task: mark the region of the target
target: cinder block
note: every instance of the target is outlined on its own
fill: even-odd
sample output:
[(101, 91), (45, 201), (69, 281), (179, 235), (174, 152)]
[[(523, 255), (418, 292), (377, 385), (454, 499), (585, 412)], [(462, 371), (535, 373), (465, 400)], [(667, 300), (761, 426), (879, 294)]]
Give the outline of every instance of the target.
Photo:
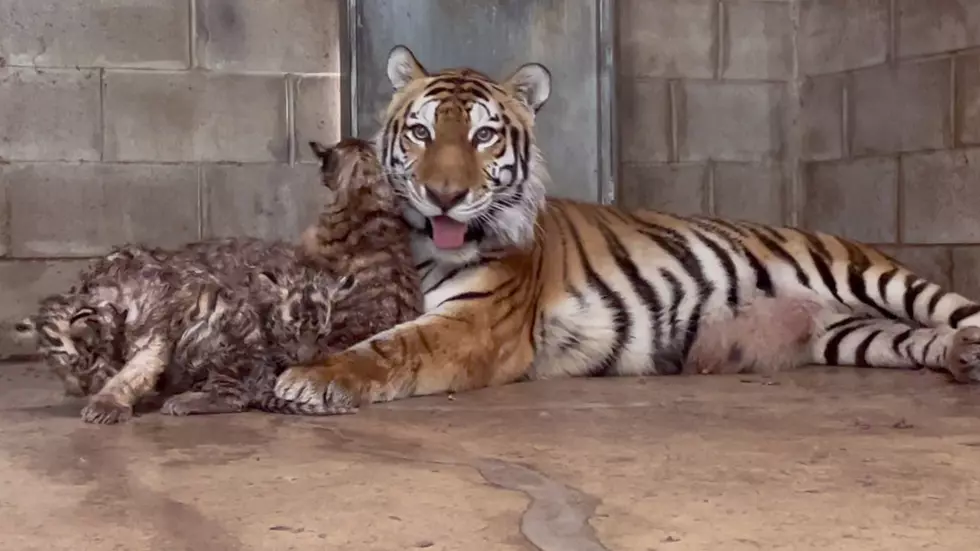
[(980, 55), (961, 56), (955, 60), (957, 73), (956, 79), (957, 85), (957, 113), (956, 111), (958, 134), (957, 139), (960, 144), (980, 144)]
[(702, 164), (669, 164), (657, 165), (623, 164), (621, 172), (621, 181), (618, 204), (625, 209), (653, 209), (681, 215), (706, 213), (706, 192), (709, 176), (706, 166)]
[(792, 65), (793, 61), (792, 38), (793, 29), (788, 3), (734, 2), (721, 4), (725, 16), (723, 57), (722, 61), (721, 74), (723, 78), (742, 79), (789, 80), (792, 76)]
[(952, 139), (950, 115), (952, 98), (950, 88), (951, 66), (948, 58), (925, 62), (904, 64), (896, 68), (881, 66), (852, 73), (849, 86), (850, 95), (849, 116), (851, 123), (851, 152), (855, 155), (872, 155), (942, 148), (951, 144)]
[(805, 171), (804, 192), (803, 226), (812, 229), (873, 244), (895, 243), (897, 238), (897, 215), (898, 169), (897, 161), (892, 158), (868, 158), (857, 160), (808, 164)]
[(207, 69), (291, 72), (339, 73), (340, 47), (340, 7), (343, 3), (338, 0), (278, 0), (274, 2), (226, 0), (197, 0), (197, 39), (199, 64)]
[(203, 224), (205, 237), (249, 236), (270, 239), (296, 240), (309, 223), (314, 222), (325, 197), (326, 191), (319, 182), (319, 166), (307, 164), (294, 166), (276, 165), (212, 166), (204, 168), (205, 219)]
[(784, 225), (784, 177), (781, 167), (749, 163), (719, 163), (714, 166), (714, 194), (715, 214), (725, 218), (745, 220), (775, 225)]
[(8, 223), (10, 210), (7, 195), (7, 185), (4, 180), (0, 180), (0, 257), (6, 256), (9, 249), (9, 230)]
[(902, 158), (903, 219), (904, 223), (903, 242), (932, 244), (980, 242), (980, 220), (978, 216), (980, 205), (980, 150), (945, 151), (910, 155)]
[(952, 289), (957, 292), (975, 301), (980, 301), (980, 246), (973, 246), (969, 247), (953, 247), (952, 252)]
[(877, 246), (880, 251), (891, 256), (918, 275), (942, 286), (946, 289), (951, 289), (953, 258), (950, 248), (939, 246)]
[(843, 156), (843, 89), (845, 78), (839, 74), (805, 78), (800, 90), (801, 108), (800, 118), (802, 146), (802, 155), (805, 160), (827, 160), (838, 159)]
[(786, 138), (784, 111), (785, 85), (778, 83), (749, 83), (690, 81), (682, 85), (677, 108), (679, 157), (681, 161), (701, 161), (709, 159), (731, 161), (759, 161), (779, 157)]
[(671, 159), (670, 142), (671, 122), (669, 88), (667, 81), (655, 79), (623, 79), (619, 85), (618, 108), (620, 112), (618, 116), (622, 162), (632, 163), (666, 162)]
[(311, 162), (317, 160), (307, 143), (311, 140), (317, 140), (326, 145), (340, 140), (341, 128), (341, 82), (339, 77), (308, 77), (297, 79), (296, 83), (294, 116), (296, 141), (296, 158), (298, 162)]
[(53, 70), (37, 71), (30, 69), (0, 67), (0, 159), (13, 160), (75, 160), (98, 161), (101, 154), (99, 73), (92, 70)]
[(8, 64), (37, 67), (135, 67), (159, 69), (185, 69), (189, 63), (189, 1), (130, 0), (0, 0), (0, 57), (6, 57)]
[(618, 33), (621, 70), (624, 75), (633, 76), (712, 78), (714, 73), (716, 44), (716, 25), (717, 9), (713, 0), (625, 0), (617, 3)]
[(108, 71), (105, 76), (105, 161), (122, 161), (177, 162), (183, 161), (288, 162), (288, 135), (286, 119), (286, 81), (284, 77), (269, 75), (243, 75), (130, 71)]
[(800, 68), (803, 75), (811, 75), (843, 71), (882, 63), (887, 59), (889, 39), (889, 0), (801, 0), (798, 42)]
[(972, 47), (980, 46), (980, 3), (975, 0), (897, 0), (898, 54), (903, 57), (944, 52)]
[(16, 355), (33, 354), (34, 350), (15, 340), (13, 334), (13, 325), (22, 318), (34, 312), (40, 299), (50, 294), (66, 291), (77, 278), (79, 271), (88, 266), (89, 260), (53, 260), (49, 261), (5, 260), (0, 262), (0, 359)]
[(175, 246), (198, 238), (198, 171), (196, 167), (171, 165), (55, 164), (14, 164), (0, 167), (0, 177), (9, 184), (11, 255), (18, 257), (83, 257), (104, 254), (115, 244), (138, 242), (162, 246)]

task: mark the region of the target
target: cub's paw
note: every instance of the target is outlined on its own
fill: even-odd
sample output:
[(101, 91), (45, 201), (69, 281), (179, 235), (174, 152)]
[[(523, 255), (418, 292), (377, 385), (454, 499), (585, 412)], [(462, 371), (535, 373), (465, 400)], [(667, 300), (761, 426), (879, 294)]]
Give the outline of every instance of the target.
[(361, 394), (357, 389), (361, 387), (352, 376), (341, 376), (338, 371), (323, 367), (292, 367), (283, 372), (278, 378), (275, 387), (275, 394), (278, 398), (313, 408), (323, 415), (342, 414), (356, 412), (360, 403)]
[(168, 398), (161, 407), (161, 413), (166, 415), (181, 416), (201, 414), (232, 413), (242, 411), (246, 408), (237, 400), (219, 398), (208, 392), (186, 392)]
[(133, 413), (131, 407), (121, 403), (114, 397), (110, 395), (95, 395), (90, 399), (88, 404), (81, 410), (81, 417), (84, 422), (95, 424), (114, 424), (124, 422), (131, 418)]
[(955, 380), (962, 383), (980, 382), (980, 327), (966, 327), (958, 330), (953, 337), (953, 342), (947, 355), (946, 368)]

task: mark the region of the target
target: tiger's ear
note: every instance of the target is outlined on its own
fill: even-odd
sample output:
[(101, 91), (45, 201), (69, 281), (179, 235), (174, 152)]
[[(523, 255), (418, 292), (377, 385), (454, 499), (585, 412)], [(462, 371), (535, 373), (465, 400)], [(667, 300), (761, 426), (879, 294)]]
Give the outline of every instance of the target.
[(418, 61), (408, 47), (401, 45), (396, 45), (389, 53), (387, 63), (387, 75), (392, 85), (396, 91), (401, 89), (406, 85), (414, 80), (428, 76), (427, 72), (424, 68)]
[(545, 103), (549, 99), (551, 90), (551, 73), (544, 65), (537, 63), (527, 63), (519, 68), (503, 82), (503, 86), (521, 100), (536, 113)]

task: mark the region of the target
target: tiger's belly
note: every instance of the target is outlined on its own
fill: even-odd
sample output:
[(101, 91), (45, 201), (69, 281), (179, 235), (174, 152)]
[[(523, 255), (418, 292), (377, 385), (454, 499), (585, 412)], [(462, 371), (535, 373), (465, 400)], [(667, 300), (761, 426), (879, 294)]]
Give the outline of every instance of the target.
[[(584, 293), (580, 295), (567, 295), (540, 313), (533, 334), (536, 353), (529, 375), (533, 379), (550, 377), (653, 374), (672, 368), (657, 360), (673, 343), (663, 330), (665, 317), (669, 310), (651, 311), (646, 308), (630, 308), (630, 304), (617, 304), (613, 307), (597, 293)], [(667, 337), (666, 342), (661, 342), (663, 337)]]

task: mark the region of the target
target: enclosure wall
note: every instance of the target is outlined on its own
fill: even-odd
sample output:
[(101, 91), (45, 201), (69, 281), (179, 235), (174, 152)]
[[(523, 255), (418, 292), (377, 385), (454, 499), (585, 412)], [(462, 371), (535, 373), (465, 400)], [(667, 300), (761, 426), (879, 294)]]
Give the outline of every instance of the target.
[(167, 246), (210, 236), (246, 235), (293, 238), (317, 208), (316, 166), (310, 163), (307, 139), (334, 140), (339, 132), (339, 33), (343, 0), (225, 1), (221, 0), (0, 0), (0, 325), (0, 356), (19, 352), (9, 341), (9, 322), (29, 312), (40, 295), (64, 288), (89, 257), (107, 252), (111, 245), (132, 240)]

